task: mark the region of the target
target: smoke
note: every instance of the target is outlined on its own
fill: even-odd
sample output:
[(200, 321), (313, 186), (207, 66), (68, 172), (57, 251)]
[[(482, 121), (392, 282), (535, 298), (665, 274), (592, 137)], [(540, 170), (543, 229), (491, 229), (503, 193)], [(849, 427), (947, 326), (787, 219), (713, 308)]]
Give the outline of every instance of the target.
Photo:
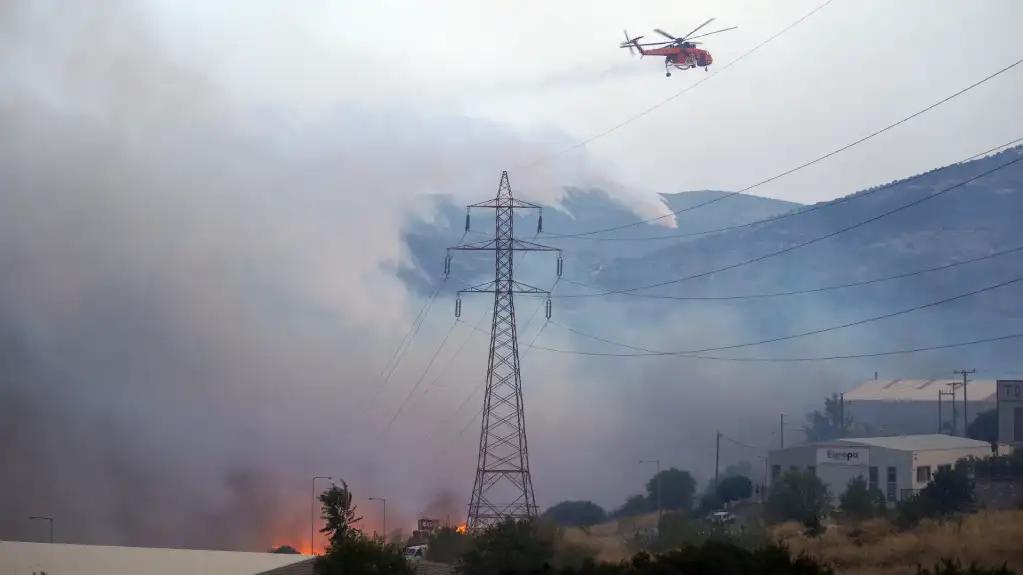
[[(480, 199), (494, 192), (502, 167), (521, 164), (551, 152), (550, 142), (525, 140), (486, 121), (348, 104), (310, 114), (292, 114), (288, 103), (238, 100), (239, 91), (168, 51), (145, 4), (111, 1), (76, 9), (50, 2), (4, 2), (0, 27), (0, 206), (5, 216), (0, 231), (0, 322), (3, 381), (0, 387), (0, 491), (3, 495), (0, 538), (38, 539), (42, 532), (28, 515), (53, 516), (58, 540), (69, 542), (260, 550), (285, 543), (308, 549), (312, 476), (325, 475), (349, 481), (369, 530), (379, 523), (370, 496), (389, 498), (388, 512), (410, 520), (440, 487), (464, 494), (465, 465), (418, 473), (434, 456), (415, 440), (419, 429), (434, 429), (451, 405), (415, 400), (392, 426), (386, 426), (450, 323), (431, 318), (376, 403), (372, 401), (385, 363), (420, 305), (385, 268), (407, 257), (398, 232), (416, 195), (442, 191)], [(568, 161), (519, 179), (519, 188), (536, 199), (554, 199), (564, 178), (587, 184), (601, 179), (586, 163)], [(444, 378), (456, 391), (480, 380), (480, 365), (457, 362)], [(481, 357), (470, 345), (464, 357)]]

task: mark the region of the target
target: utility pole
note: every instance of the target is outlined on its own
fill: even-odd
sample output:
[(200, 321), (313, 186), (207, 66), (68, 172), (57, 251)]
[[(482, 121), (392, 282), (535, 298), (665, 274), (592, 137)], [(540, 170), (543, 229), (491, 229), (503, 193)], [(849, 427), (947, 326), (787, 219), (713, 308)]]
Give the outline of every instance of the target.
[(839, 438), (844, 438), (846, 433), (845, 404), (844, 403), (844, 393), (840, 393), (840, 432)]
[(640, 460), (638, 464), (653, 463), (656, 465), (656, 470), (657, 500), (658, 526), (659, 528), (662, 514), (662, 494), (661, 483), (660, 460)]
[(715, 481), (714, 479), (715, 489), (717, 487), (719, 480), (720, 449), (722, 433), (718, 430), (716, 434), (716, 444), (715, 467)]
[(967, 401), (967, 393), (968, 375), (976, 372), (975, 368), (970, 370), (955, 370), (954, 373), (962, 375), (963, 379), (962, 385), (963, 389), (963, 397), (964, 437), (968, 437), (968, 427), (969, 423)]
[[(450, 247), (445, 262), (445, 276), (450, 275), (452, 251), (493, 251), (495, 256), (494, 280), (486, 283), (460, 290), (455, 303), (455, 317), (461, 317), (461, 293), (494, 293), (490, 345), (476, 474), (468, 512), (466, 533), (476, 534), (490, 526), (508, 519), (532, 518), (538, 515), (529, 466), (514, 300), (515, 293), (546, 295), (545, 315), (550, 319), (552, 306), (549, 292), (517, 281), (513, 277), (515, 251), (558, 252), (557, 275), (561, 276), (562, 266), (561, 250), (518, 239), (514, 236), (514, 212), (516, 208), (541, 210), (540, 206), (513, 198), (507, 171), (503, 171), (496, 198), (467, 206), (466, 231), (469, 227), (469, 214), (473, 208), (495, 209), (495, 234), (493, 239)], [(542, 231), (542, 211), (540, 211), (537, 232)]]
[(942, 398), (944, 396), (950, 396), (952, 400), (954, 409), (955, 392), (951, 390), (947, 391), (938, 389), (938, 433), (941, 434), (945, 432), (943, 431)]
[(780, 414), (780, 429), (779, 427), (780, 435), (780, 448), (784, 449), (784, 414)]

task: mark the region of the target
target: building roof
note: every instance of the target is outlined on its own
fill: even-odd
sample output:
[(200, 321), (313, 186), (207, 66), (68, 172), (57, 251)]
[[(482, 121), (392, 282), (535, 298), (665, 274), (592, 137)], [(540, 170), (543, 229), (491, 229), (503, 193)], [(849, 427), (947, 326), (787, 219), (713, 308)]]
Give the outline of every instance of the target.
[(902, 451), (916, 452), (921, 451), (980, 447), (990, 449), (990, 443), (963, 437), (940, 434), (929, 434), (927, 435), (912, 435), (864, 438), (847, 438), (826, 442), (831, 444), (840, 443), (877, 447)]
[(315, 557), (261, 572), (255, 575), (315, 575)]
[(175, 549), (82, 545), (0, 541), (0, 574), (26, 574), (44, 572), (51, 574), (70, 573), (81, 575), (114, 575), (140, 573), (151, 575), (204, 575), (212, 573), (219, 575), (251, 575), (310, 559), (310, 555)]
[[(844, 393), (844, 400), (849, 401), (938, 401), (938, 390), (947, 391), (951, 389), (950, 384), (956, 383), (957, 400), (961, 400), (961, 380), (947, 379), (916, 380), (906, 379), (897, 379), (895, 380), (874, 380), (868, 381), (854, 389)], [(992, 402), (996, 401), (997, 385), (997, 380), (973, 380), (968, 383), (967, 392), (967, 399), (971, 402)]]

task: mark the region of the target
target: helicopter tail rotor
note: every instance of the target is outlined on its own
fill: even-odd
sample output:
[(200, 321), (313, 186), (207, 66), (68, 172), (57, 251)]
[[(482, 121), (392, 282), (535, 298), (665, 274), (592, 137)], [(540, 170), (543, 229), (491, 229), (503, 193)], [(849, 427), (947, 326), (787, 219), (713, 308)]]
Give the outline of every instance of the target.
[(639, 36), (634, 38), (630, 38), (627, 32), (627, 30), (623, 30), (625, 42), (621, 43), (619, 47), (629, 49), (631, 55), (635, 56), (636, 52), (635, 45), (643, 36)]

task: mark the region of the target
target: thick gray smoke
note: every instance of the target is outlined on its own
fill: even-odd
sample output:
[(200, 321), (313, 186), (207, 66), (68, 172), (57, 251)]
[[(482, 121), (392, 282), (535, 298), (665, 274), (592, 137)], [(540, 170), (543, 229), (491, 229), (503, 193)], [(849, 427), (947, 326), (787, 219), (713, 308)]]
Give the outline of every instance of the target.
[[(54, 516), (59, 540), (94, 543), (259, 549), (282, 543), (307, 546), (312, 476), (343, 477), (356, 491), (368, 530), (380, 523), (369, 496), (388, 496), (392, 523), (411, 520), (440, 488), (464, 493), (467, 467), (428, 466), (437, 450), (420, 439), (452, 410), (451, 402), (480, 379), (482, 362), (457, 362), (444, 375), (450, 391), (411, 402), (392, 426), (386, 427), (451, 320), (429, 320), (378, 401), (370, 403), (384, 365), (419, 306), (384, 268), (404, 257), (398, 229), (415, 194), (448, 190), (477, 198), (494, 190), (504, 161), (518, 165), (550, 151), (550, 145), (530, 143), (483, 122), (344, 106), (307, 118), (229, 97), (214, 78), (173, 59), (154, 34), (144, 4), (111, 1), (76, 10), (55, 2), (4, 2), (0, 28), (0, 316), (3, 382), (0, 386), (0, 538), (37, 539), (46, 531), (27, 516)], [(555, 192), (554, 180), (588, 181), (585, 165), (577, 162), (524, 182), (538, 198)], [(469, 345), (464, 357), (479, 357), (480, 349)]]

